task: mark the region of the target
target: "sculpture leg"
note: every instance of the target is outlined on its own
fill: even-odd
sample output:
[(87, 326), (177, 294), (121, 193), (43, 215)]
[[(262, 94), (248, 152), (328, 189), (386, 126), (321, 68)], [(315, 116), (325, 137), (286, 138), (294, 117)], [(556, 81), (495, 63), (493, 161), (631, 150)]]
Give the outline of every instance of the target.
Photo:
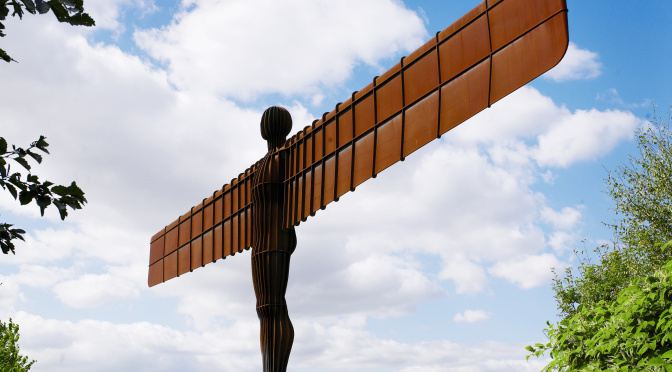
[(291, 252), (285, 251), (265, 251), (253, 254), (252, 263), (254, 286), (257, 302), (257, 312), (261, 325), (260, 338), (264, 372), (286, 372), (294, 336), (294, 330), (289, 317), (285, 297), (288, 279)]

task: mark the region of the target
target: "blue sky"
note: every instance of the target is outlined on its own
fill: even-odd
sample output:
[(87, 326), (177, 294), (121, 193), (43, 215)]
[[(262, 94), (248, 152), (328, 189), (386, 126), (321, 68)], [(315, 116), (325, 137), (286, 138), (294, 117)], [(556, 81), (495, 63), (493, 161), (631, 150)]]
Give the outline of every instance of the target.
[[(27, 230), (27, 243), (17, 244), (17, 254), (0, 257), (0, 320), (15, 319), (21, 326), (21, 351), (38, 360), (34, 371), (259, 371), (261, 363), (248, 253), (231, 257), (150, 289), (146, 286), (149, 239), (154, 233), (260, 158), (267, 148), (257, 132), (261, 112), (272, 104), (289, 108), (297, 131), (350, 95), (479, 3), (475, 0), (431, 1), (330, 1), (100, 0), (84, 4), (98, 25), (91, 29), (58, 24), (51, 15), (9, 19), (1, 47), (20, 62), (0, 66), (2, 136), (20, 146), (47, 135), (52, 154), (35, 171), (42, 177), (62, 184), (76, 179), (90, 203), (61, 222), (53, 210), (40, 219), (38, 207), (21, 207), (7, 195), (0, 196), (1, 219)], [(525, 360), (525, 345), (546, 340), (541, 330), (556, 317), (550, 269), (577, 265), (572, 249), (590, 249), (613, 238), (602, 223), (615, 219), (603, 182), (608, 172), (637, 152), (632, 133), (650, 120), (653, 99), (661, 117), (671, 102), (670, 1), (612, 3), (568, 0), (571, 47), (560, 65), (370, 181), (297, 228), (298, 246), (293, 259), (287, 298), (296, 333), (289, 369), (297, 371), (539, 371), (546, 360)]]

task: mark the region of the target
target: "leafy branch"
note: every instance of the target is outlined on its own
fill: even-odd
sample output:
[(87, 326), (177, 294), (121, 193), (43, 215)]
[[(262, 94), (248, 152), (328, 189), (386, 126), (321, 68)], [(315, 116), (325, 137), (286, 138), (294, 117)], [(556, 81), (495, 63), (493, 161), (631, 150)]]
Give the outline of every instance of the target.
[[(547, 323), (548, 343), (539, 343), (525, 348), (530, 352), (527, 359), (533, 356), (539, 357), (548, 352), (553, 360), (541, 371), (603, 371), (607, 370), (620, 371), (672, 371), (672, 261), (651, 275), (642, 276), (636, 279), (627, 287), (619, 291), (614, 301), (599, 300), (599, 302), (578, 306), (576, 313), (556, 324)], [(672, 240), (660, 247), (661, 250), (670, 250), (672, 244)]]
[[(34, 201), (39, 206), (42, 217), (47, 206), (53, 204), (58, 210), (62, 221), (68, 215), (67, 208), (80, 209), (87, 201), (82, 190), (78, 187), (74, 181), (68, 186), (56, 185), (52, 182), (48, 181), (41, 182), (38, 176), (31, 173), (31, 166), (27, 161), (31, 158), (39, 164), (42, 162), (42, 156), (37, 151), (49, 154), (47, 149), (49, 145), (43, 135), (25, 149), (13, 145), (9, 152), (6, 140), (0, 136), (0, 186), (11, 194), (15, 200), (18, 199), (22, 206)], [(14, 253), (13, 239), (24, 240), (25, 230), (12, 228), (12, 224), (2, 223), (0, 227), (0, 246), (4, 254)], [(19, 172), (12, 173), (8, 160), (11, 160), (29, 171), (24, 180)]]
[(0, 321), (0, 371), (11, 371), (22, 372), (29, 371), (35, 360), (29, 361), (27, 356), (20, 355), (20, 349), (18, 343), (20, 337), (18, 324), (14, 323), (10, 317), (8, 324)]
[[(45, 14), (51, 10), (59, 22), (66, 23), (75, 26), (95, 26), (95, 21), (86, 13), (84, 13), (83, 0), (19, 0), (0, 0), (0, 37), (5, 37), (4, 31), (5, 27), (1, 21), (4, 21), (12, 9), (12, 16), (18, 16), (21, 20), (25, 12), (32, 14)], [(0, 49), (0, 59), (8, 62), (15, 61), (4, 50)]]

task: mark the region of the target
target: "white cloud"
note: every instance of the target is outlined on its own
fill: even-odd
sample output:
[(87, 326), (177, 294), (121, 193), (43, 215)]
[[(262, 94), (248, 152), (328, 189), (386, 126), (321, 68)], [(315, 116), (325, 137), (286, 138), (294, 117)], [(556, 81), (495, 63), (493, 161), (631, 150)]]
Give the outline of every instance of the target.
[(453, 318), (454, 321), (458, 323), (476, 323), (483, 322), (491, 317), (491, 313), (483, 310), (466, 310), (462, 313), (457, 313)]
[[(375, 66), (388, 50), (407, 49), (425, 37), (423, 28), (414, 24), (416, 17), (397, 2), (382, 1), (330, 4), (315, 1), (288, 15), (300, 2), (287, 2), (283, 11), (269, 1), (262, 15), (240, 8), (242, 2), (202, 2), (167, 28), (137, 34), (151, 54), (170, 59), (168, 73), (113, 46), (91, 45), (77, 28), (26, 20), (12, 25), (18, 36), (5, 48), (22, 61), (0, 71), (1, 116), (8, 124), (3, 135), (25, 143), (47, 134), (53, 154), (45, 159), (44, 178), (63, 183), (75, 179), (86, 192), (89, 204), (62, 223), (51, 213), (52, 228), (30, 228), (27, 241), (8, 265), (31, 263), (0, 287), (0, 314), (17, 314), (26, 295), (24, 275), (44, 275), (34, 286), (51, 289), (65, 305), (84, 309), (133, 299), (133, 309), (151, 302), (144, 322), (111, 323), (93, 319), (65, 321), (21, 313), (22, 347), (46, 369), (57, 371), (182, 370), (259, 371), (258, 328), (247, 251), (151, 289), (145, 288), (149, 236), (261, 157), (266, 148), (257, 131), (261, 110), (245, 109), (210, 93), (249, 96), (265, 92), (307, 94), (318, 103), (324, 93), (319, 89), (329, 82), (342, 83), (357, 62)], [(550, 266), (562, 264), (546, 250), (560, 245), (554, 235), (546, 242), (539, 218), (546, 207), (545, 197), (531, 187), (541, 176), (538, 166), (561, 166), (600, 156), (622, 141), (636, 120), (626, 112), (593, 112), (600, 123), (619, 118), (624, 122), (607, 132), (608, 145), (592, 146), (605, 138), (605, 131), (582, 131), (587, 119), (560, 106), (530, 87), (523, 89), (371, 181), (298, 228), (299, 246), (293, 257), (287, 301), (297, 334), (291, 363), (299, 370), (314, 371), (326, 365), (338, 369), (426, 371), (462, 371), (540, 370), (540, 364), (522, 362), (525, 346), (484, 342), (474, 346), (451, 342), (451, 334), (438, 341), (407, 343), (376, 335), (366, 329), (366, 319), (411, 315), (423, 302), (447, 296), (441, 280), (452, 280), (457, 295), (485, 292), (491, 277), (503, 278), (525, 289), (549, 282)], [(338, 7), (345, 7), (374, 30), (340, 26)], [(310, 123), (313, 116), (300, 101), (290, 106), (296, 130)], [(576, 226), (575, 213), (562, 209), (546, 217), (559, 228)], [(273, 46), (257, 22), (265, 22), (282, 42)], [(268, 43), (266, 52), (252, 47), (258, 39)], [(380, 27), (374, 20), (385, 18), (399, 20)], [(553, 131), (580, 128), (559, 138)], [(328, 33), (332, 44), (314, 44)], [(237, 55), (212, 45), (224, 45), (242, 53)], [(591, 137), (575, 147), (569, 146), (581, 136)], [(242, 32), (222, 34), (235, 25)], [(352, 45), (351, 31), (362, 35)], [(75, 310), (71, 319), (88, 317)], [(203, 30), (218, 24), (211, 36)], [(277, 57), (279, 63), (268, 67), (268, 61)], [(416, 28), (404, 31), (402, 22)], [(113, 29), (115, 22), (100, 20)], [(35, 92), (46, 99), (36, 102)]]
[(574, 163), (582, 161), (593, 160), (608, 153), (619, 143), (632, 138), (636, 127), (643, 122), (629, 112), (614, 110), (601, 111), (594, 109), (589, 110), (578, 110), (573, 114), (560, 116), (549, 130), (538, 137), (538, 146), (532, 149), (532, 155), (541, 166), (555, 166), (565, 168)]
[[(102, 274), (85, 274), (75, 279), (62, 282), (58, 284), (54, 287), (54, 292), (59, 300), (68, 306), (75, 308), (94, 308), (106, 303), (117, 301), (123, 299), (138, 297), (140, 293), (139, 284), (145, 282), (136, 280), (131, 276), (127, 267), (110, 267), (108, 273)], [(145, 268), (142, 264), (142, 274), (144, 274)]]
[(581, 212), (582, 206), (578, 208), (564, 207), (559, 213), (551, 208), (547, 207), (542, 208), (541, 212), (541, 216), (543, 220), (553, 225), (553, 227), (557, 229), (568, 230), (573, 228), (577, 224), (581, 217)]
[(551, 170), (547, 170), (545, 173), (541, 174), (541, 176), (544, 182), (548, 184), (553, 185), (556, 179), (557, 179), (557, 175), (552, 172)]
[(632, 109), (641, 107), (652, 106), (651, 100), (645, 100), (641, 103), (626, 103), (620, 96), (619, 92), (615, 88), (611, 88), (601, 93), (597, 93), (596, 98), (597, 100), (627, 108)]
[[(22, 264), (18, 273), (7, 278), (13, 282), (32, 287), (41, 288), (48, 288), (59, 282), (72, 276), (72, 270), (59, 267)], [(23, 252), (19, 252), (19, 254), (23, 254)]]
[(472, 262), (462, 255), (456, 255), (445, 261), (445, 265), (439, 275), (439, 278), (444, 279), (452, 279), (456, 286), (456, 294), (478, 293), (484, 290), (488, 280), (486, 273), (482, 266)]
[(529, 170), (528, 162), (535, 161), (540, 167), (568, 167), (575, 163), (594, 160), (610, 152), (620, 143), (633, 137), (634, 129), (645, 123), (629, 111), (613, 110), (600, 111), (596, 109), (571, 111), (565, 107), (556, 105), (549, 97), (544, 96), (534, 88), (525, 86), (505, 98), (477, 116), (469, 120), (447, 134), (448, 141), (457, 146), (485, 146), (493, 161), (506, 166), (507, 170)]
[[(146, 322), (123, 324), (94, 320), (84, 320), (73, 322), (48, 319), (20, 312), (13, 318), (21, 327), (21, 352), (38, 361), (34, 368), (47, 368), (54, 372), (80, 370), (94, 372), (132, 370), (173, 372), (187, 370), (196, 372), (218, 370), (247, 372), (258, 371), (261, 367), (255, 323), (237, 322), (231, 326), (214, 328), (202, 333), (185, 332)], [(318, 323), (296, 322), (295, 329), (302, 337), (295, 340), (289, 368), (299, 371), (325, 371), (324, 366), (340, 370), (401, 369), (407, 371), (533, 371), (540, 363), (525, 363), (523, 345), (512, 345), (494, 342), (483, 342), (473, 345), (442, 341), (407, 343), (377, 338), (365, 329), (366, 323), (363, 318), (354, 316), (327, 326)], [(226, 351), (226, 357), (222, 359), (222, 350)]]
[(548, 240), (548, 244), (555, 252), (559, 253), (563, 251), (575, 246), (578, 241), (578, 235), (576, 232), (554, 231), (549, 236)]
[(599, 57), (597, 53), (584, 49), (580, 49), (573, 42), (569, 42), (568, 48), (564, 57), (559, 64), (544, 74), (543, 76), (558, 82), (569, 80), (574, 80), (593, 79), (601, 75), (602, 64), (598, 61)]
[(487, 270), (493, 276), (505, 279), (512, 283), (514, 283), (523, 289), (531, 289), (549, 283), (553, 276), (550, 268), (555, 268), (557, 272), (562, 272), (567, 265), (559, 261), (555, 255), (551, 254), (543, 254), (539, 255), (529, 255), (506, 261), (500, 261)]
[(121, 21), (123, 17), (125, 9), (131, 8), (136, 8), (144, 13), (149, 13), (156, 10), (156, 6), (153, 0), (107, 0), (103, 1), (93, 1), (85, 3), (85, 11), (96, 21), (96, 28), (111, 30), (121, 33), (125, 30), (125, 26)]
[[(34, 368), (47, 368), (51, 371), (114, 371), (131, 370), (154, 371), (178, 371), (182, 370), (199, 371), (225, 370), (248, 371), (256, 370), (257, 352), (252, 354), (246, 327), (239, 325), (207, 335), (201, 335), (177, 331), (164, 326), (143, 322), (120, 324), (95, 320), (84, 320), (73, 322), (47, 319), (22, 312), (18, 312), (15, 319), (21, 328), (21, 353), (37, 360)], [(231, 351), (231, 355), (226, 358), (217, 358), (222, 349)], [(221, 337), (224, 332), (228, 333), (227, 337)]]
[(19, 283), (9, 280), (8, 276), (0, 275), (0, 296), (0, 319), (4, 319), (8, 318), (15, 313), (15, 306), (20, 304), (19, 302), (25, 301), (25, 296), (21, 291), (21, 287)]
[(155, 58), (167, 62), (170, 80), (181, 89), (203, 91), (240, 99), (251, 99), (262, 93), (303, 94), (315, 95), (319, 88), (341, 83), (350, 76), (353, 67), (360, 63), (376, 66), (381, 58), (388, 58), (399, 52), (412, 50), (426, 40), (427, 34), (421, 19), (400, 2), (391, 0), (358, 1), (354, 0), (334, 2), (322, 0), (317, 1), (297, 0), (279, 2), (266, 0), (238, 1), (191, 1), (188, 9), (179, 14), (171, 25), (166, 28), (136, 31), (135, 38), (139, 46)]

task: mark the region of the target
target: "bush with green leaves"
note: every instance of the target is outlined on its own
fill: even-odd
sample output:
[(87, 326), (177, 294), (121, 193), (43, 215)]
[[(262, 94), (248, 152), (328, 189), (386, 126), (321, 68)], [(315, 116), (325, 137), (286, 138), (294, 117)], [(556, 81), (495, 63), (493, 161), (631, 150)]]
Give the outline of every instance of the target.
[(579, 257), (578, 274), (574, 275), (570, 267), (566, 269), (564, 277), (560, 278), (556, 274), (553, 284), (556, 300), (562, 317), (571, 317), (576, 313), (578, 304), (593, 304), (603, 300), (607, 302), (614, 301), (618, 292), (629, 285), (634, 279), (648, 275), (660, 268), (672, 259), (672, 251), (659, 249), (662, 244), (672, 239), (672, 164), (672, 131), (670, 127), (670, 118), (672, 112), (668, 110), (666, 118), (656, 117), (654, 105), (653, 118), (648, 126), (636, 130), (639, 152), (639, 157), (629, 156), (629, 163), (619, 165), (614, 171), (610, 171), (606, 180), (607, 192), (614, 201), (614, 210), (621, 218), (609, 226), (613, 228), (615, 241), (611, 247), (603, 245), (595, 249), (599, 262), (593, 262), (588, 256), (586, 251), (574, 251)]
[[(527, 355), (528, 360), (532, 355), (539, 357), (548, 351), (553, 360), (541, 371), (672, 371), (672, 262), (668, 262), (664, 267), (653, 274), (634, 280), (631, 285), (619, 292), (615, 301), (601, 300), (593, 304), (579, 305), (575, 314), (553, 325), (548, 322), (546, 331), (550, 341), (545, 344), (538, 343), (525, 348), (533, 354)], [(663, 246), (663, 250), (672, 249), (672, 240)]]
[[(21, 20), (25, 12), (32, 14), (45, 14), (51, 10), (59, 22), (67, 23), (72, 25), (95, 26), (95, 21), (86, 13), (84, 13), (83, 4), (83, 0), (0, 0), (0, 38), (6, 35), (3, 31), (5, 27), (1, 21), (4, 21), (9, 14), (10, 10), (12, 11), (12, 16), (18, 16)], [(15, 61), (4, 50), (0, 49), (0, 59), (8, 62)]]
[[(6, 140), (0, 136), (0, 186), (9, 193), (23, 205), (30, 204), (33, 200), (38, 206), (42, 215), (47, 207), (53, 204), (58, 210), (62, 221), (68, 215), (67, 207), (74, 209), (81, 209), (86, 200), (83, 192), (73, 180), (69, 186), (57, 185), (49, 181), (40, 182), (38, 175), (30, 173), (31, 169), (28, 159), (32, 158), (38, 164), (42, 162), (42, 155), (38, 151), (48, 154), (48, 144), (44, 136), (40, 136), (40, 138), (25, 149), (13, 145), (9, 151)], [(17, 239), (24, 240), (22, 235), (26, 232), (21, 229), (13, 228), (11, 224), (0, 223), (0, 247), (4, 254), (14, 253), (15, 247), (12, 240)], [(25, 178), (18, 172), (12, 172), (9, 159), (29, 171)]]
[(672, 109), (667, 111), (667, 118), (656, 117), (655, 106), (653, 112), (654, 117), (648, 127), (637, 130), (636, 135), (640, 153), (638, 157), (630, 156), (628, 164), (622, 164), (614, 171), (609, 173), (607, 181), (609, 193), (615, 203), (615, 211), (624, 217), (611, 226), (622, 243), (627, 246), (650, 246), (655, 243), (672, 239), (672, 181), (672, 131), (670, 124)]
[(0, 322), (0, 371), (5, 372), (22, 372), (29, 371), (35, 360), (29, 362), (27, 356), (21, 356), (18, 343), (19, 339), (19, 326), (11, 321), (13, 320), (10, 318), (8, 323)]
[(562, 320), (546, 329), (550, 342), (526, 347), (538, 357), (548, 350), (553, 360), (544, 370), (573, 371), (579, 370), (662, 371), (672, 372), (670, 340), (670, 318), (669, 311), (672, 307), (670, 281), (672, 254), (669, 243), (672, 239), (672, 155), (671, 107), (666, 118), (656, 117), (654, 105), (654, 115), (649, 125), (636, 131), (640, 155), (636, 157), (630, 156), (628, 164), (622, 164), (607, 175), (607, 192), (615, 202), (614, 210), (621, 218), (611, 225), (615, 240), (612, 246), (603, 245), (595, 249), (599, 261), (594, 263), (585, 250), (573, 252), (579, 257), (578, 272), (575, 276), (570, 267), (566, 269), (564, 277), (554, 276), (553, 289)]

